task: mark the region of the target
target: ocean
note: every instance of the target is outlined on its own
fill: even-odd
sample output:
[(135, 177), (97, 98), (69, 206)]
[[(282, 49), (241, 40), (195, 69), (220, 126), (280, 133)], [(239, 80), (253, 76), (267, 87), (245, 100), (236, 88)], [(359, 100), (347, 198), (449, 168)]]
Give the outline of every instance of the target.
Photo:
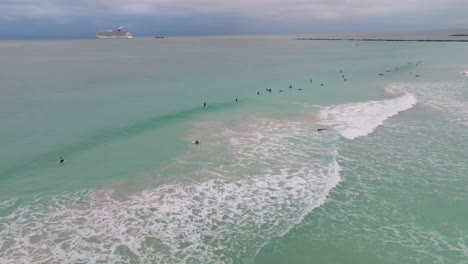
[(238, 36), (139, 38), (131, 40), (50, 40), (0, 42), (0, 255), (0, 263), (343, 263), (351, 264), (430, 263), (468, 263), (468, 43), (324, 41), (298, 41), (295, 35), (266, 36)]

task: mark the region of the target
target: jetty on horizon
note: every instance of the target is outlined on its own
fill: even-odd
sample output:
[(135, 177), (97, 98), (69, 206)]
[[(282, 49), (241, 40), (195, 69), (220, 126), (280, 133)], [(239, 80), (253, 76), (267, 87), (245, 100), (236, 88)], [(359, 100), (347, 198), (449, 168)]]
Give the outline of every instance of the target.
[(296, 40), (305, 40), (326, 41), (377, 41), (398, 42), (468, 42), (468, 39), (403, 39), (371, 38), (313, 38), (301, 37), (297, 37)]

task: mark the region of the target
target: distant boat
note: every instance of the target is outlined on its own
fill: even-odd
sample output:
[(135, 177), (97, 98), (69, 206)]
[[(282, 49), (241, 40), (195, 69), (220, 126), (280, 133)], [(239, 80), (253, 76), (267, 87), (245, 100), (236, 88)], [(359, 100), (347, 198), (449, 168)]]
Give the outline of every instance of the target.
[(155, 38), (162, 39), (160, 38), (164, 38), (164, 36), (155, 36)]
[(100, 39), (123, 39), (121, 38), (131, 39), (133, 38), (132, 34), (122, 26), (115, 30), (108, 30), (98, 31), (96, 35), (97, 38)]

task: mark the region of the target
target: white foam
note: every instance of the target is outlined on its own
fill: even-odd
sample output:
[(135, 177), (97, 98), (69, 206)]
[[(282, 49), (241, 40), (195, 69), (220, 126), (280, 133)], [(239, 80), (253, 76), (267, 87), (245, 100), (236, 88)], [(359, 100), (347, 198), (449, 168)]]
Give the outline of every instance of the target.
[(348, 139), (354, 139), (358, 137), (366, 136), (373, 132), (378, 126), (382, 125), (385, 120), (396, 115), (400, 112), (410, 109), (415, 105), (417, 101), (414, 95), (400, 90), (398, 86), (392, 86), (386, 89), (386, 91), (391, 94), (401, 93), (402, 95), (392, 99), (378, 101), (374, 100), (364, 102), (339, 105), (327, 107), (319, 113), (320, 122), (324, 125), (330, 126), (337, 130), (342, 136)]
[[(48, 203), (34, 201), (22, 204), (9, 215), (0, 217), (0, 223), (7, 223), (0, 227), (0, 263), (55, 263), (60, 262), (75, 263), (79, 262), (94, 263), (98, 262), (183, 263), (250, 263), (259, 250), (274, 237), (281, 236), (302, 220), (305, 215), (325, 202), (330, 190), (338, 184), (340, 167), (335, 159), (337, 152), (333, 144), (336, 138), (323, 138), (308, 123), (264, 120), (226, 130), (216, 141), (227, 145), (231, 160), (228, 164), (208, 165), (194, 173), (190, 178), (198, 179), (213, 175), (212, 179), (167, 184), (159, 187), (141, 191), (126, 197), (120, 197), (109, 189), (57, 196)], [(0, 211), (11, 203), (0, 204)]]
[(409, 91), (417, 96), (420, 103), (434, 110), (446, 113), (453, 117), (451, 120), (459, 124), (468, 125), (468, 102), (465, 94), (468, 86), (462, 82), (432, 82), (430, 83), (419, 83), (406, 87)]

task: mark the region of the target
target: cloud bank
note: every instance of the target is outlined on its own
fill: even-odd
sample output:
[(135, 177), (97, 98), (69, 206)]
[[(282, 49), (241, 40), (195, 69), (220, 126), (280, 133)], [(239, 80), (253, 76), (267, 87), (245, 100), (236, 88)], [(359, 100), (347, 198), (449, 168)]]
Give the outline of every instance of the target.
[(63, 16), (83, 16), (102, 13), (118, 15), (150, 15), (173, 14), (202, 13), (207, 14), (228, 12), (246, 16), (257, 17), (277, 16), (284, 17), (312, 17), (327, 19), (339, 19), (356, 16), (370, 16), (395, 15), (403, 13), (411, 13), (418, 14), (453, 11), (468, 11), (466, 0), (331, 0), (237, 0), (233, 1), (207, 0), (0, 0), (0, 15), (4, 18), (11, 18)]
[(264, 28), (267, 32), (268, 24), (273, 28), (288, 29), (285, 31), (304, 30), (304, 23), (311, 25), (309, 30), (320, 30), (325, 31), (334, 27), (343, 27), (346, 31), (351, 24), (358, 29), (387, 28), (393, 30), (406, 29), (468, 27), (468, 20), (465, 16), (468, 12), (468, 6), (465, 0), (234, 0), (230, 1), (222, 0), (0, 0), (0, 20), (13, 25), (19, 25), (27, 21), (35, 21), (42, 24), (46, 21), (62, 24), (80, 22), (91, 26), (106, 25), (106, 21), (112, 22), (121, 21), (139, 26), (138, 23), (159, 23), (165, 25), (178, 25), (185, 21), (187, 28), (194, 24), (203, 27), (209, 32), (210, 26), (220, 28), (214, 24), (226, 25), (226, 29), (236, 25), (239, 29), (252, 28)]

